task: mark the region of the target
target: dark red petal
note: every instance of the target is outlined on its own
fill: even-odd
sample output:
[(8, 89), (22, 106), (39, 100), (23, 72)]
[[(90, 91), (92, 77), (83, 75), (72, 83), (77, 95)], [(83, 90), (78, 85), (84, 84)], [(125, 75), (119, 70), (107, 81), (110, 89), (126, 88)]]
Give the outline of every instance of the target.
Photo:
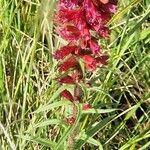
[(86, 15), (86, 19), (89, 24), (92, 25), (94, 24), (97, 19), (97, 15), (96, 6), (95, 8), (91, 0), (85, 0), (83, 4), (86, 14), (84, 15)]
[(72, 21), (74, 21), (75, 20), (77, 15), (79, 12), (78, 10), (74, 10), (62, 9), (64, 10), (60, 10), (58, 14), (56, 16), (56, 20), (57, 22), (55, 23), (66, 23)]
[(82, 50), (78, 48), (78, 49), (75, 50), (73, 54), (77, 55), (77, 56), (81, 54)]
[(105, 65), (109, 64), (108, 63), (109, 56), (108, 55), (104, 55), (100, 57), (97, 57), (96, 60), (98, 64), (100, 64), (98, 63)]
[(92, 104), (87, 103), (83, 104), (82, 110), (83, 108), (83, 110), (87, 110), (93, 107), (90, 105)]
[(74, 84), (75, 83), (72, 77), (68, 75), (59, 79), (58, 80), (59, 83), (72, 84)]
[(58, 30), (58, 34), (63, 38), (70, 41), (77, 41), (80, 37), (81, 39), (81, 34), (78, 28), (72, 25), (67, 25), (67, 26), (59, 28)]
[(65, 90), (61, 92), (60, 95), (65, 98), (71, 101), (75, 100), (74, 99), (72, 95), (68, 90)]
[[(79, 42), (80, 46), (83, 50), (86, 49), (88, 45), (88, 41), (83, 39), (82, 38)], [(81, 53), (80, 52), (80, 54), (81, 54)]]
[(86, 22), (86, 18), (84, 13), (83, 12), (82, 10), (77, 16), (75, 23), (75, 24), (80, 31), (81, 34), (83, 39), (85, 40), (89, 40), (91, 36), (89, 30), (89, 28)]
[(54, 53), (54, 58), (58, 60), (61, 59), (65, 58), (67, 56), (71, 53), (78, 50), (79, 48), (76, 46), (71, 46), (67, 45), (69, 46), (65, 46), (61, 48)]
[(69, 69), (74, 67), (77, 66), (78, 63), (75, 58), (72, 57), (66, 60), (66, 61), (59, 65), (59, 70), (61, 71), (65, 71), (69, 70)]
[(91, 39), (88, 41), (90, 48), (94, 54), (96, 54), (100, 51), (100, 47), (97, 42), (96, 40)]
[(76, 119), (74, 119), (76, 118), (72, 116), (67, 118), (66, 117), (66, 121), (69, 125), (73, 125), (74, 124)]
[(96, 69), (97, 63), (96, 59), (89, 55), (85, 55), (82, 57), (85, 64), (86, 69), (89, 71), (94, 71)]

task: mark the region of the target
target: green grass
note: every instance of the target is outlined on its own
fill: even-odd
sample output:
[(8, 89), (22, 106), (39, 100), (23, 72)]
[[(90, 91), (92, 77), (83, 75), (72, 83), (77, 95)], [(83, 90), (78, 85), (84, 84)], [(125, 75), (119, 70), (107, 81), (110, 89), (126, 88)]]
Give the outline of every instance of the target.
[[(56, 0), (45, 0), (41, 1), (35, 0), (30, 1), (26, 0), (1, 0), (0, 3), (0, 150), (22, 150), (26, 149), (33, 150), (44, 150), (48, 149), (57, 150), (62, 150), (72, 149), (83, 150), (148, 150), (150, 146), (150, 64), (150, 17), (150, 0), (119, 0), (119, 10), (109, 23), (112, 30), (111, 37), (108, 41), (101, 41), (104, 51), (108, 52), (110, 56), (109, 63), (107, 67), (99, 69), (89, 77), (93, 85), (90, 89), (83, 84), (81, 85), (84, 91), (83, 102), (90, 102), (94, 108), (86, 112), (81, 109), (81, 104), (75, 106), (77, 110), (77, 118), (74, 125), (68, 126), (65, 122), (65, 116), (71, 111), (72, 107), (71, 103), (61, 98), (59, 94), (66, 86), (59, 86), (55, 79), (58, 75), (57, 66), (57, 61), (52, 58), (53, 52), (66, 42), (55, 33), (55, 25), (53, 21), (53, 16), (56, 6)], [(72, 86), (67, 86), (68, 89), (72, 90)], [(86, 72), (84, 76), (89, 76)]]

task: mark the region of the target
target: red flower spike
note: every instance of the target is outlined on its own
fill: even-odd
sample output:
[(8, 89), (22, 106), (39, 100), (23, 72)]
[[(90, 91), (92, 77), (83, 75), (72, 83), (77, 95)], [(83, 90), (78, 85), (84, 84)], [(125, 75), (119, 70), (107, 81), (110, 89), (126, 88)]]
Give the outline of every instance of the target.
[(85, 110), (91, 109), (92, 108), (91, 104), (87, 103), (83, 104), (83, 105), (82, 109)]
[(74, 118), (76, 117), (71, 116), (73, 117), (70, 117), (66, 118), (66, 122), (70, 125), (73, 125), (74, 124), (76, 119)]
[(59, 65), (59, 71), (65, 71), (69, 70), (69, 69), (74, 67), (77, 66), (78, 63), (75, 58), (72, 57), (66, 60), (66, 61)]
[(75, 100), (74, 99), (71, 93), (67, 90), (63, 90), (60, 94), (61, 96), (71, 101)]
[(68, 75), (59, 79), (58, 80), (59, 83), (71, 84), (75, 84), (75, 83), (72, 77)]
[[(107, 64), (108, 60), (108, 55), (102, 55), (104, 56), (99, 55), (101, 48), (98, 44), (97, 40), (94, 37), (94, 35), (99, 34), (101, 38), (105, 38), (109, 37), (109, 29), (107, 26), (108, 21), (110, 20), (112, 15), (116, 10), (117, 0), (59, 0), (58, 5), (58, 12), (55, 18), (55, 22), (57, 26), (57, 33), (64, 39), (71, 43), (68, 45), (61, 48), (54, 53), (54, 58), (58, 60), (63, 60), (59, 65), (59, 70), (60, 72), (64, 71), (66, 76), (60, 77), (57, 79), (60, 84), (74, 84), (74, 93), (73, 95), (66, 89), (61, 92), (60, 95), (65, 98), (73, 102), (82, 102), (83, 95), (83, 91), (81, 87), (80, 87), (78, 83), (85, 82), (82, 71), (79, 64), (79, 58), (81, 58), (85, 64), (85, 68), (88, 71), (95, 71), (98, 65), (102, 66)], [(76, 116), (73, 115), (66, 118), (66, 123), (70, 125), (74, 124), (76, 120)], [(82, 107), (83, 110), (87, 110), (93, 107), (89, 103), (85, 103)], [(91, 83), (87, 83), (87, 87), (92, 87)], [(69, 71), (69, 76), (67, 73), (68, 69)], [(74, 109), (72, 114), (75, 114)], [(67, 58), (64, 60), (65, 56)]]
[(85, 55), (82, 57), (85, 64), (85, 66), (88, 71), (94, 71), (96, 68), (97, 63), (96, 59), (89, 55)]
[(73, 52), (78, 50), (79, 48), (76, 46), (72, 46), (66, 45), (68, 46), (65, 46), (61, 48), (54, 53), (54, 58), (58, 60), (59, 60), (64, 58)]

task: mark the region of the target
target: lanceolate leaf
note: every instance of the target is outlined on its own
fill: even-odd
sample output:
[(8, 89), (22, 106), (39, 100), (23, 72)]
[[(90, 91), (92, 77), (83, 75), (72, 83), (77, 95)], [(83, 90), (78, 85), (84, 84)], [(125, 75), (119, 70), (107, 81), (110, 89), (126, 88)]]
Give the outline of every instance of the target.
[(111, 116), (109, 117), (108, 117), (104, 119), (100, 122), (95, 125), (94, 127), (90, 127), (85, 133), (84, 132), (82, 136), (81, 134), (81, 137), (77, 142), (75, 146), (76, 148), (80, 148), (86, 143), (90, 136), (91, 137), (92, 137), (102, 129), (110, 123), (110, 122), (114, 117), (115, 116)]
[(31, 136), (25, 135), (27, 136), (21, 135), (17, 135), (17, 137), (24, 139), (28, 141), (30, 141), (41, 144), (42, 145), (53, 149), (53, 148), (56, 144), (56, 143), (44, 138), (37, 137)]

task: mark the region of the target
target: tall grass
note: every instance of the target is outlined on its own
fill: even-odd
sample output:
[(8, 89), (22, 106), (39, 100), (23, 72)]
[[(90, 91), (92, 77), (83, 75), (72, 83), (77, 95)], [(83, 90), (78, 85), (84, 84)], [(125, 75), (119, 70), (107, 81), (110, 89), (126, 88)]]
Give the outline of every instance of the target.
[[(53, 52), (66, 42), (55, 33), (55, 24), (53, 21), (53, 16), (56, 6), (56, 0), (1, 0), (0, 3), (0, 149), (3, 150), (22, 150), (27, 149), (40, 150), (44, 149), (61, 150), (73, 149), (94, 150), (148, 150), (150, 146), (150, 64), (150, 53), (149, 49), (150, 45), (150, 0), (119, 0), (119, 10), (109, 23), (112, 31), (110, 40), (106, 41), (101, 41), (104, 51), (108, 52), (110, 56), (108, 67), (101, 68), (90, 76), (90, 81), (94, 85), (89, 89), (85, 85), (81, 85), (84, 91), (83, 102), (88, 102), (92, 104), (93, 108), (86, 111), (82, 111), (81, 104), (77, 106), (77, 118), (74, 125), (68, 126), (65, 122), (65, 114), (69, 113), (70, 107), (70, 102), (66, 101), (58, 95), (66, 86), (59, 87), (55, 79), (58, 75), (57, 67), (57, 63), (52, 56)], [(71, 85), (66, 87), (72, 89)]]

